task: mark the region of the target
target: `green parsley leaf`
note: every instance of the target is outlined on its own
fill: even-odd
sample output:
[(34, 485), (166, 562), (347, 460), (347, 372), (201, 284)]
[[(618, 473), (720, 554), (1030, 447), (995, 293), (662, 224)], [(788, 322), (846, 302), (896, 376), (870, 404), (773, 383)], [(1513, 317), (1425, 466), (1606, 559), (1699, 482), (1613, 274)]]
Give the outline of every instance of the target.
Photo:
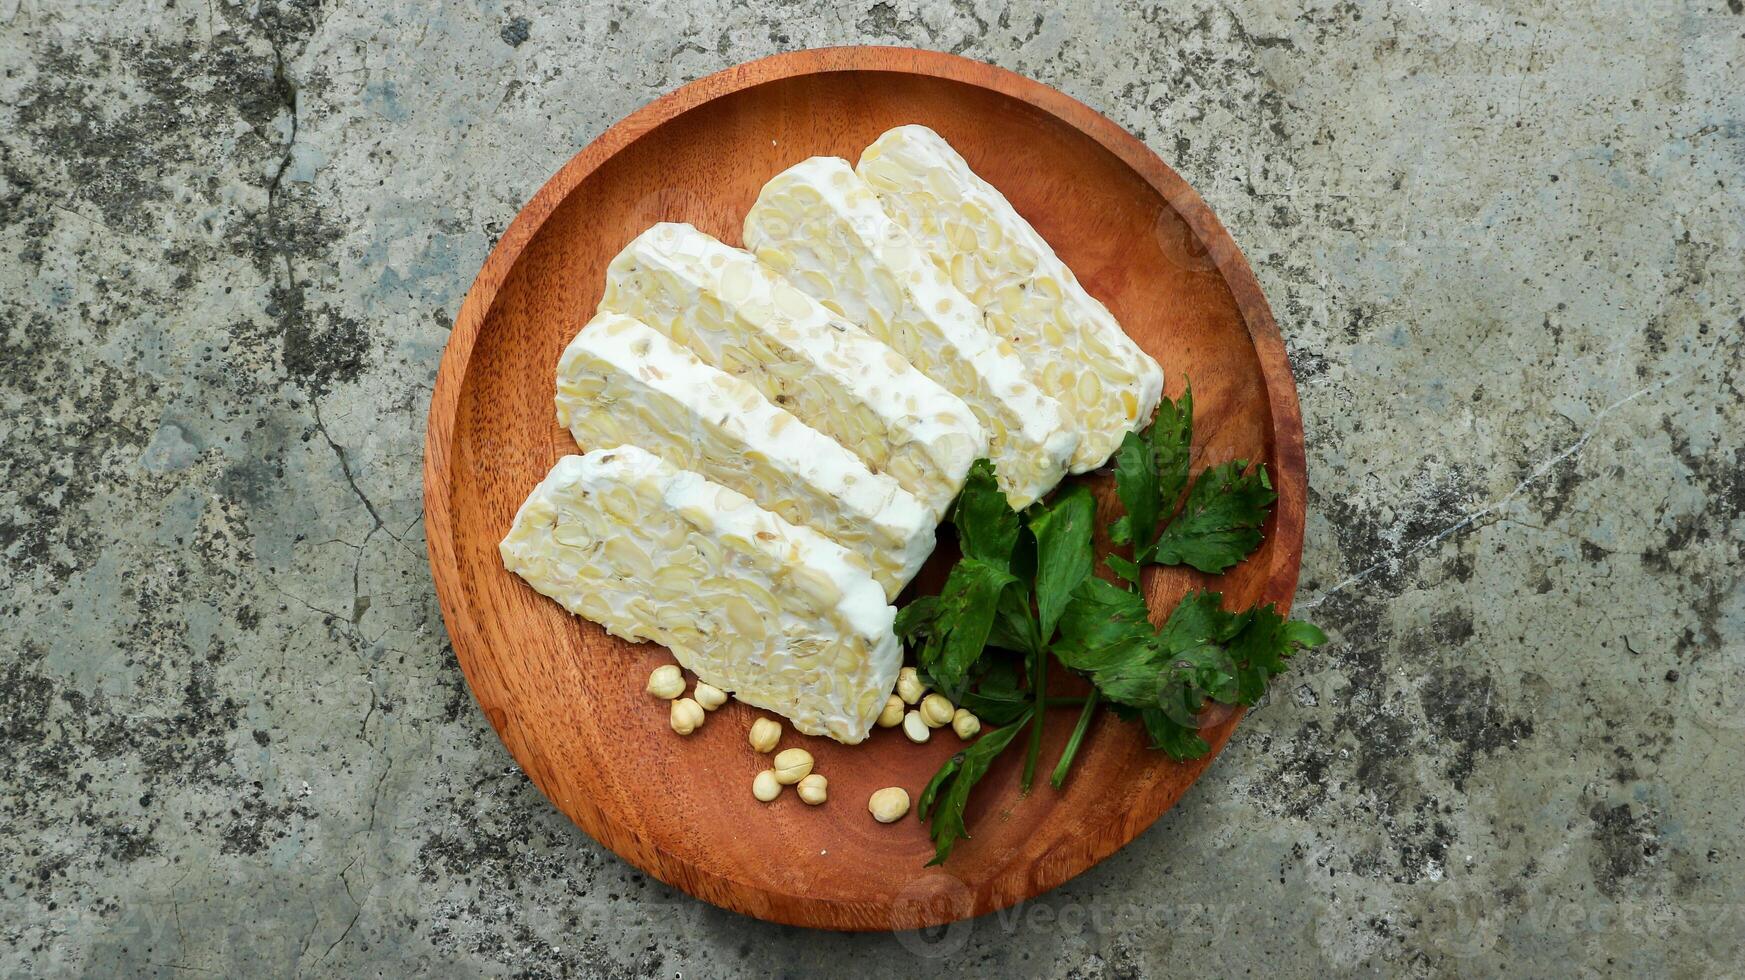
[(1261, 542), (1261, 527), (1276, 496), (1263, 465), (1246, 474), (1247, 462), (1238, 460), (1205, 469), (1195, 480), (1180, 514), (1165, 527), (1157, 541), (1142, 560), (1168, 565), (1187, 564), (1205, 573), (1221, 573), (1247, 556)]
[(1126, 513), (1110, 526), (1110, 539), (1117, 544), (1137, 543), (1137, 548), (1142, 550), (1150, 545), (1159, 514), (1158, 475), (1155, 456), (1150, 440), (1151, 427), (1142, 431), (1126, 433), (1115, 457), (1115, 489)]
[(969, 837), (963, 818), (971, 791), (986, 774), (993, 761), (1027, 725), (1031, 715), (1027, 712), (1016, 721), (984, 735), (946, 763), (923, 790), (917, 810), (919, 818), (929, 823), (930, 836), (936, 847), (936, 855), (929, 865), (942, 864), (948, 857), (957, 840)]
[(1070, 668), (1082, 670), (1094, 669), (1098, 652), (1130, 643), (1146, 641), (1154, 632), (1148, 618), (1148, 611), (1143, 596), (1099, 578), (1086, 578), (1075, 591), (1074, 600), (1064, 612), (1059, 624), (1059, 636), (1052, 647), (1058, 658)]
[[(1197, 715), (1208, 698), (1224, 703), (1232, 703), (1236, 693), (1236, 667), (1226, 648), (1214, 643), (1203, 643), (1172, 655), (1169, 662), (1170, 676), (1166, 684), (1181, 685), (1184, 712), (1176, 719), (1187, 723)], [(1159, 697), (1168, 714), (1174, 704), (1167, 695)]]
[(951, 521), (955, 525), (962, 553), (965, 558), (979, 559), (1005, 571), (1010, 568), (1020, 529), (1020, 520), (998, 488), (993, 464), (985, 458), (975, 461), (952, 508)]
[(1105, 555), (1105, 565), (1121, 579), (1136, 588), (1140, 581), (1141, 567), (1137, 564), (1116, 554)]
[(1210, 751), (1210, 745), (1198, 735), (1197, 725), (1183, 725), (1175, 723), (1165, 716), (1161, 709), (1151, 708), (1140, 711), (1140, 720), (1150, 739), (1152, 748), (1163, 751), (1177, 762), (1200, 758)]
[(1188, 483), (1192, 434), (1193, 397), (1190, 384), (1179, 401), (1162, 398), (1152, 423), (1150, 440), (1156, 466), (1159, 516), (1167, 518), (1171, 514)]
[(939, 793), (950, 781), (960, 769), (965, 759), (965, 753), (960, 751), (947, 760), (929, 781), (917, 799), (916, 809), (919, 819), (927, 822), (933, 809)]
[(989, 725), (1004, 725), (1014, 722), (1034, 706), (1030, 693), (1019, 686), (1019, 676), (1016, 663), (1009, 658), (984, 658), (987, 665), (974, 689), (966, 692), (958, 703)]
[(1035, 579), (1035, 594), (1039, 618), (1039, 636), (1044, 643), (1052, 638), (1055, 627), (1073, 592), (1091, 573), (1094, 562), (1092, 543), (1095, 502), (1087, 486), (1079, 485), (1068, 491), (1053, 503), (1039, 509), (1028, 518), (1027, 525), (1037, 540), (1037, 567)]
[(894, 628), (911, 648), (918, 640), (917, 664), (950, 696), (960, 697), (966, 673), (982, 653), (993, 627), (1001, 594), (1018, 580), (1000, 567), (976, 558), (963, 558), (952, 569), (939, 595), (916, 600), (899, 612)]
[(932, 629), (937, 618), (940, 603), (939, 596), (919, 596), (897, 611), (892, 629), (898, 637), (906, 641), (913, 636), (924, 635)]
[(1164, 684), (1171, 680), (1166, 664), (1150, 643), (1138, 643), (1126, 647), (1109, 649), (1106, 653), (1121, 655), (1108, 657), (1103, 664), (1091, 672), (1091, 680), (1104, 697), (1113, 702), (1138, 707), (1145, 707), (1158, 703)]
[(1148, 551), (1156, 539), (1158, 521), (1173, 512), (1187, 482), (1192, 429), (1192, 396), (1190, 387), (1179, 402), (1162, 399), (1152, 422), (1143, 431), (1127, 433), (1115, 457), (1115, 491), (1126, 514), (1110, 527), (1111, 540), (1118, 544), (1132, 544), (1136, 555)]
[(1085, 673), (1103, 696), (1114, 702), (1142, 708), (1155, 705), (1162, 678), (1167, 669), (1167, 652), (1160, 647), (1142, 596), (1101, 579), (1085, 579), (1061, 622), (1061, 635), (1052, 648), (1058, 660), (1067, 667)]
[[(1305, 622), (1284, 620), (1271, 604), (1240, 614), (1225, 613), (1218, 606), (1216, 593), (1197, 593), (1186, 598), (1160, 634), (1170, 634), (1167, 645), (1187, 645), (1171, 657), (1171, 676), (1160, 686), (1158, 706), (1143, 709), (1138, 714), (1153, 746), (1179, 762), (1200, 757), (1211, 749), (1198, 733), (1198, 716), (1207, 697), (1224, 703), (1255, 704), (1264, 693), (1270, 677), (1285, 669), (1284, 659), (1297, 649), (1318, 646), (1326, 641), (1324, 632)], [(1222, 637), (1226, 645), (1208, 641)], [(1232, 623), (1239, 628), (1229, 636)]]
[(1020, 527), (1007, 569), (1018, 579), (1018, 585), (1001, 594), (994, 626), (988, 643), (1002, 649), (1033, 653), (1042, 646), (1031, 599), (1037, 564), (1037, 548), (1035, 536), (1027, 527)]
[(1286, 670), (1285, 659), (1301, 648), (1312, 648), (1324, 644), (1327, 638), (1324, 632), (1309, 623), (1285, 619), (1277, 613), (1273, 603), (1250, 611), (1248, 624), (1229, 642), (1228, 649), (1237, 673), (1237, 688), (1234, 699), (1251, 706), (1264, 695), (1271, 677)]
[(1160, 640), (1168, 652), (1181, 652), (1208, 643), (1224, 643), (1236, 635), (1247, 622), (1246, 614), (1232, 614), (1223, 610), (1221, 593), (1203, 590), (1188, 593), (1175, 607), (1159, 632)]
[(1005, 650), (1020, 652), (1033, 652), (1039, 643), (1035, 637), (1036, 627), (1030, 610), (1028, 589), (1021, 584), (1002, 593), (996, 611), (996, 615), (989, 638), (989, 645)]
[[(1052, 649), (1065, 666), (1084, 672), (1105, 698), (1128, 707), (1158, 712), (1161, 720), (1189, 730), (1208, 696), (1228, 701), (1238, 694), (1238, 665), (1225, 646), (1252, 619), (1249, 613), (1234, 614), (1223, 611), (1219, 593), (1206, 591), (1190, 593), (1179, 602), (1162, 628), (1152, 630), (1142, 596), (1097, 578), (1084, 582), (1062, 623), (1061, 638)], [(1187, 745), (1179, 731), (1154, 742)]]

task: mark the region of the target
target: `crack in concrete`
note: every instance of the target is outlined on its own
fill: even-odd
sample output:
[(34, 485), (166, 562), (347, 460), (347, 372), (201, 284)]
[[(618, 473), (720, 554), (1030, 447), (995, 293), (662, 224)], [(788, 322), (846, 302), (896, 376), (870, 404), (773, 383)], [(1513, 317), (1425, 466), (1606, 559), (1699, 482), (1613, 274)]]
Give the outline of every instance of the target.
[(339, 936), (335, 939), (318, 959), (317, 964), (324, 962), (333, 951), (346, 939), (361, 917), (364, 906), (356, 897), (351, 888), (347, 874), (351, 867), (356, 864), (358, 859), (355, 855), (340, 872), (339, 877), (349, 899), (353, 902), (355, 909), (354, 914)]
[(378, 779), (374, 788), (369, 820), (366, 831), (372, 833), (376, 827), (381, 800), (383, 787), (393, 768), (393, 758), (382, 749), (377, 749), (387, 763)]
[(372, 534), (375, 530), (381, 530), (394, 538), (393, 532), (389, 530), (372, 502), (358, 484), (352, 471), (346, 451), (332, 437), (325, 426), (321, 416), (319, 400), (311, 399), (311, 404), (315, 426), (338, 459), (345, 481), (368, 512), (373, 522)]
[(346, 617), (332, 611), (314, 605), (274, 583), (269, 582), (270, 587), (279, 594), (296, 602), (308, 610), (334, 619), (343, 622), (347, 621)]
[(303, 936), (298, 954), (294, 959), (298, 965), (298, 975), (302, 974), (301, 963), (306, 955), (311, 941), (315, 933), (320, 927), (320, 917), (319, 910), (314, 910), (313, 920), (307, 933)]
[(1595, 414), (1588, 428), (1572, 443), (1548, 458), (1505, 494), (1489, 504), (1463, 515), (1459, 520), (1434, 534), (1423, 537), (1404, 549), (1364, 568), (1296, 607), (1299, 611), (1316, 608), (1332, 596), (1385, 568), (1397, 568), (1407, 559), (1470, 527), (1476, 522), (1500, 510), (1565, 460), (1579, 453), (1604, 424), (1612, 413), (1646, 394), (1658, 390), (1691, 373), (1683, 371), (1668, 376), (1607, 405)]
[[(283, 179), (291, 164), (300, 130), (298, 89), (286, 73), (283, 51), (278, 40), (269, 33), (268, 38), (274, 58), (273, 88), (289, 118), (289, 130), (277, 168), (266, 189), (267, 198), (266, 213), (268, 232), (284, 267), (287, 297), (300, 293), (292, 265), (289, 247), (283, 243), (279, 235), (278, 198)], [(280, 318), (281, 327), (287, 328), (296, 308), (292, 303), (286, 303)]]

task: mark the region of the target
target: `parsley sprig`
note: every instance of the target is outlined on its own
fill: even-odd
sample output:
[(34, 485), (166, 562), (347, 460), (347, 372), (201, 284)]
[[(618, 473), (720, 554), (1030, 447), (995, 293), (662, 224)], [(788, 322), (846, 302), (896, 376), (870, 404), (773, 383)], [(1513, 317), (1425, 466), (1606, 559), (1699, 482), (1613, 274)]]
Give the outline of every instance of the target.
[[(1153, 747), (1180, 761), (1200, 757), (1210, 748), (1199, 735), (1198, 716), (1208, 702), (1253, 705), (1296, 650), (1325, 643), (1325, 635), (1309, 623), (1284, 619), (1272, 605), (1227, 612), (1217, 591), (1192, 591), (1172, 610), (1161, 627), (1153, 627), (1139, 584), (1143, 565), (1184, 565), (1219, 574), (1246, 558), (1262, 541), (1260, 530), (1276, 497), (1264, 468), (1238, 460), (1209, 467), (1191, 480), (1192, 391), (1177, 401), (1164, 398), (1150, 426), (1126, 436), (1114, 459), (1115, 493), (1125, 512), (1109, 526), (1109, 538), (1132, 555), (1105, 554), (1102, 561), (1120, 583), (1095, 576), (1095, 502), (1087, 486), (1073, 485), (1019, 514), (999, 491), (991, 462), (977, 460), (950, 514), (962, 554), (937, 595), (917, 598), (898, 612), (896, 628), (934, 687), (994, 727), (943, 765), (919, 797), (917, 813), (928, 824), (939, 864), (969, 832), (962, 818), (972, 791), (999, 756), (1028, 731), (1021, 789), (1028, 793), (1038, 766), (1047, 707), (1064, 703), (1080, 705), (1079, 717), (1049, 780), (1058, 790), (1064, 783), (1097, 711), (1105, 704), (1119, 717), (1141, 723)], [(1050, 660), (1090, 682), (1091, 692), (1082, 699), (1048, 698), (1046, 686)]]

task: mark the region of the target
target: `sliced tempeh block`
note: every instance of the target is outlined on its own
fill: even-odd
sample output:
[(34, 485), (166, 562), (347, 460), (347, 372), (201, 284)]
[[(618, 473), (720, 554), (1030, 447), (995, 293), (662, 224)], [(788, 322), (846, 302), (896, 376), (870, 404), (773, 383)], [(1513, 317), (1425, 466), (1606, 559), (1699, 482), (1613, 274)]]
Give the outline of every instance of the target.
[(773, 401), (859, 456), (874, 471), (891, 475), (938, 518), (960, 490), (970, 464), (987, 449), (986, 435), (966, 404), (906, 363), (896, 352), (830, 312), (742, 250), (724, 244), (686, 224), (661, 223), (634, 239), (609, 265), (601, 309), (634, 315), (718, 368), (746, 380)]
[(935, 517), (889, 476), (872, 473), (856, 456), (772, 403), (746, 382), (713, 368), (646, 325), (622, 314), (600, 313), (582, 330), (561, 355), (557, 376), (557, 417), (585, 450), (632, 444), (744, 494), (791, 523), (809, 527), (860, 555), (891, 598), (914, 576), (934, 545)]
[(915, 237), (958, 288), (985, 311), (987, 326), (1016, 347), (1043, 392), (1058, 399), (1081, 437), (1071, 465), (1072, 472), (1085, 472), (1102, 465), (1120, 444), (1126, 431), (1146, 425), (1162, 393), (1162, 368), (1129, 338), (1105, 306), (1084, 290), (1074, 274), (1000, 192), (972, 172), (961, 156), (934, 131), (915, 124), (889, 130), (863, 152), (856, 169), (878, 196), (888, 214)]
[(744, 240), (757, 258), (804, 292), (897, 351), (922, 372), (965, 401), (991, 436), (991, 454), (1002, 489), (1015, 509), (1027, 506), (1058, 484), (1080, 439), (1076, 430), (1065, 423), (1059, 403), (1038, 390), (1014, 347), (985, 327), (982, 311), (962, 294), (905, 231), (886, 214), (871, 190), (844, 159), (815, 156), (782, 172), (766, 184), (744, 222)]
[(504, 564), (536, 590), (626, 640), (659, 642), (702, 681), (732, 692), (740, 701), (783, 714), (802, 732), (852, 743), (864, 740), (894, 684), (901, 658), (884, 592), (846, 550), (811, 530), (790, 524), (741, 495), (635, 447), (625, 446), (562, 458), (526, 500), (499, 548)]

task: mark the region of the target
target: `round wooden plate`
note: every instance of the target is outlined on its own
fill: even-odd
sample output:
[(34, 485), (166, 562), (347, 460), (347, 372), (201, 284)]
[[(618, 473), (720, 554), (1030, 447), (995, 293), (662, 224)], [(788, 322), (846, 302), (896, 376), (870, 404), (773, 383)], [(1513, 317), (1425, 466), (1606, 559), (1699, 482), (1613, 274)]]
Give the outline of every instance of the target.
[[(805, 745), (829, 780), (829, 803), (807, 808), (790, 792), (768, 806), (752, 799), (751, 778), (768, 764), (744, 740), (756, 711), (730, 703), (689, 739), (671, 733), (665, 708), (641, 690), (650, 669), (671, 659), (660, 646), (624, 644), (537, 594), (503, 567), (496, 548), (519, 504), (559, 457), (578, 450), (553, 413), (554, 370), (561, 350), (597, 306), (608, 261), (634, 236), (658, 220), (684, 221), (737, 246), (743, 215), (768, 177), (813, 154), (855, 158), (883, 130), (916, 122), (936, 129), (1028, 218), (1135, 339), (1164, 365), (1172, 396), (1193, 379), (1198, 465), (1239, 457), (1267, 463), (1280, 496), (1261, 551), (1214, 583), (1231, 607), (1292, 600), (1300, 562), (1306, 484), (1300, 413), (1284, 346), (1260, 289), (1237, 247), (1195, 191), (1139, 141), (1101, 115), (1047, 86), (992, 66), (935, 52), (864, 46), (777, 55), (693, 81), (613, 126), (554, 175), (514, 220), (466, 295), (441, 364), (430, 411), (425, 464), (426, 537), (441, 606), (462, 669), (488, 719), (537, 788), (593, 837), (650, 875), (719, 906), (782, 923), (846, 930), (890, 930), (936, 925), (1002, 908), (1061, 884), (1130, 841), (1179, 799), (1211, 759), (1180, 765), (1146, 748), (1138, 727), (1100, 717), (1064, 790), (1042, 785), (1021, 799), (1014, 751), (980, 785), (969, 814), (972, 833), (944, 867), (923, 867), (933, 854), (924, 826), (912, 816), (890, 826), (874, 823), (865, 806), (875, 788), (901, 784), (914, 795), (960, 743), (945, 729), (921, 747), (886, 729), (854, 748), (786, 732), (783, 745)], [(1153, 607), (1163, 611), (1204, 577), (1168, 571), (1146, 581)], [(1043, 771), (1052, 767), (1077, 711), (1058, 708), (1048, 719)], [(1239, 718), (1233, 712), (1209, 723), (1203, 735), (1219, 749)], [(919, 584), (938, 583), (942, 553)], [(1105, 475), (1092, 480), (1104, 500), (1111, 495)]]

